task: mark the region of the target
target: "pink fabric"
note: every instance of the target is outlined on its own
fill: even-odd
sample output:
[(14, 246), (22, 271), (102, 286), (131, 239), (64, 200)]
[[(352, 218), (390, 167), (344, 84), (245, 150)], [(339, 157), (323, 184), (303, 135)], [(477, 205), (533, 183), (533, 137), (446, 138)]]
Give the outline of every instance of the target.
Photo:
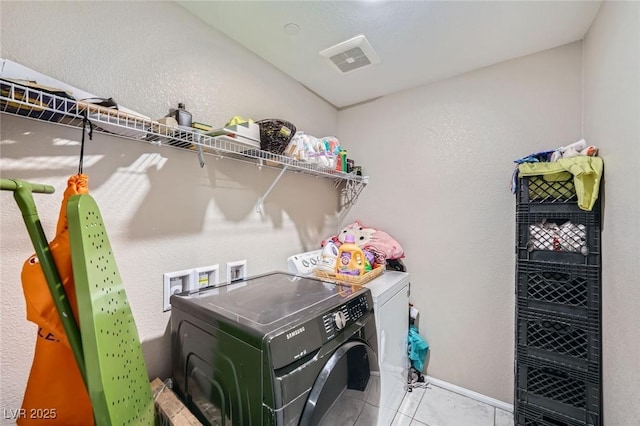
[(357, 221), (344, 227), (336, 237), (342, 244), (345, 240), (346, 235), (353, 235), (356, 244), (363, 249), (370, 249), (387, 259), (399, 259), (404, 257), (404, 252), (400, 244), (386, 232), (373, 228), (365, 227)]

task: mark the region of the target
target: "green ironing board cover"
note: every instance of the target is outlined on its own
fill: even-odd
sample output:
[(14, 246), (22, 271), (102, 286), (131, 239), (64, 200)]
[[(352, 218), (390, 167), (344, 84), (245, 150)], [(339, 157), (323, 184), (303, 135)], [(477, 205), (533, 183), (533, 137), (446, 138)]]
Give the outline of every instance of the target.
[(97, 426), (155, 425), (155, 409), (146, 367), (137, 330), (101, 215), (95, 200), (89, 195), (73, 195), (68, 202), (68, 219), (73, 269), (78, 306), (80, 329), (86, 365), (87, 384)]

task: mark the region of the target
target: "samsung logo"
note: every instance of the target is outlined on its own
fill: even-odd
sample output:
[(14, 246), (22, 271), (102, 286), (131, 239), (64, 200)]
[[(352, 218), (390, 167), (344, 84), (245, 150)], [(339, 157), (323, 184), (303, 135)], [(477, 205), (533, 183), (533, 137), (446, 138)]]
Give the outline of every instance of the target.
[(304, 326), (297, 329), (286, 334), (286, 339), (288, 340), (304, 332), (305, 331), (305, 327)]

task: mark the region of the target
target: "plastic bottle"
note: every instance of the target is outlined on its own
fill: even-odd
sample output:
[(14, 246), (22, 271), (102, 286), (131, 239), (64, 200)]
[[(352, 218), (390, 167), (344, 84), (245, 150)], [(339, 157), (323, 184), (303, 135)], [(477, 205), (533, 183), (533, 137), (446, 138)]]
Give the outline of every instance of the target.
[(335, 271), (338, 255), (338, 248), (334, 242), (330, 241), (325, 244), (320, 256), (320, 260), (316, 268), (317, 269), (324, 272), (334, 273)]
[(191, 127), (192, 123), (192, 117), (191, 113), (186, 110), (184, 103), (179, 103), (177, 109), (173, 110), (174, 118), (178, 121), (178, 125), (186, 127)]
[(362, 250), (365, 255), (365, 273), (370, 271), (373, 269), (373, 265), (375, 260), (374, 254), (371, 251), (367, 250)]
[(337, 260), (335, 270), (336, 275), (339, 277), (340, 275), (357, 276), (363, 275), (365, 271), (365, 255), (361, 248), (356, 245), (353, 235), (345, 235), (345, 242), (339, 247)]
[(340, 155), (341, 160), (340, 161), (341, 167), (341, 171), (343, 172), (347, 172), (347, 151), (345, 150), (341, 150), (339, 155)]

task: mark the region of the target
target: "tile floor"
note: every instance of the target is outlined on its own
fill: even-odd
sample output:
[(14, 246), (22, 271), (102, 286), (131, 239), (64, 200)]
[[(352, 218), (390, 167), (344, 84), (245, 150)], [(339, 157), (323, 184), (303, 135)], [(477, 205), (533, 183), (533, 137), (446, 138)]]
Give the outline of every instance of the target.
[(513, 426), (513, 414), (506, 411), (430, 384), (425, 388), (414, 388), (412, 392), (407, 393), (391, 426)]

